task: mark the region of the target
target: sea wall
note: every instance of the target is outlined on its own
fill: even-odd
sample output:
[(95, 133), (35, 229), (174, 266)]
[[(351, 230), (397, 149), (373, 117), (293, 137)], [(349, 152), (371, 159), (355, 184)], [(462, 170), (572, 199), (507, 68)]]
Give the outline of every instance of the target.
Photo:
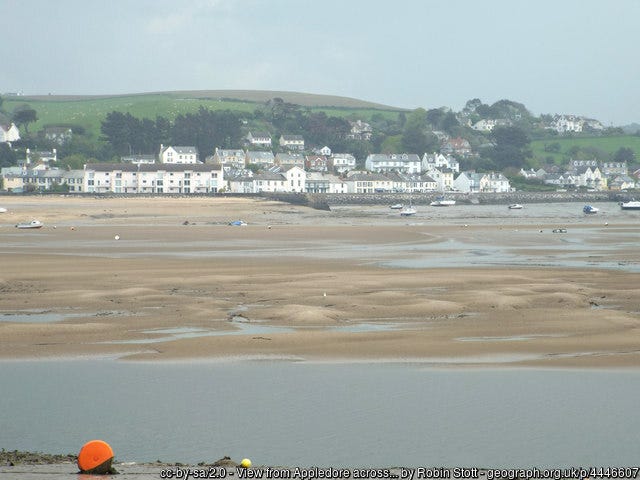
[[(619, 202), (628, 200), (632, 197), (628, 193), (622, 192), (601, 191), (603, 192), (520, 192), (498, 193), (481, 193), (473, 194), (455, 193), (447, 194), (447, 199), (455, 200), (457, 204), (509, 204), (518, 203), (522, 204), (543, 203), (577, 202), (585, 203), (604, 202)], [(285, 193), (273, 194), (263, 194), (263, 196), (270, 199), (322, 209), (326, 209), (334, 205), (389, 205), (397, 203), (407, 204), (411, 201), (414, 205), (427, 205), (438, 197), (440, 193), (402, 193), (332, 194), (289, 194)]]

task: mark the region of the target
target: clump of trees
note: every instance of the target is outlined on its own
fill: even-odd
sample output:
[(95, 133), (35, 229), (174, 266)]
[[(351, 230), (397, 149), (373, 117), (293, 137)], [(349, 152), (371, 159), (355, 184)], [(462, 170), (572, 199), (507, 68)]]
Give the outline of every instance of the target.
[(153, 120), (146, 118), (139, 119), (128, 113), (114, 111), (109, 113), (101, 125), (102, 138), (110, 144), (115, 154), (122, 155), (137, 153), (155, 153), (160, 144), (189, 145), (194, 145), (202, 152), (213, 152), (215, 147), (230, 148), (238, 144), (241, 140), (241, 121), (237, 113), (229, 111), (211, 111), (201, 107), (197, 112), (177, 116), (172, 123), (166, 117), (158, 116)]

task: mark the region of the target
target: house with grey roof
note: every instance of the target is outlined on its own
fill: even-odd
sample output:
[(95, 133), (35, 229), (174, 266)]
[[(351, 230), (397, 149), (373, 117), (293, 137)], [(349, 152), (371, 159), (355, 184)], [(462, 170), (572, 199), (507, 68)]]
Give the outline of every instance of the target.
[(248, 150), (245, 154), (245, 161), (246, 165), (256, 165), (263, 169), (266, 169), (274, 165), (275, 161), (275, 157), (271, 151), (252, 151)]
[(429, 154), (425, 153), (422, 158), (422, 171), (429, 172), (433, 170), (438, 170), (443, 168), (447, 168), (459, 173), (459, 162), (455, 158), (450, 155), (445, 155), (441, 153), (437, 153)]
[(355, 170), (356, 166), (356, 161), (355, 157), (351, 154), (345, 153), (334, 153), (329, 159), (329, 165), (332, 170), (338, 173), (343, 173), (347, 171)]
[(169, 164), (191, 164), (200, 163), (198, 157), (198, 152), (195, 146), (165, 146), (161, 144), (159, 155), (160, 163)]
[(306, 188), (306, 172), (299, 167), (295, 166), (285, 170), (281, 168), (273, 169), (278, 171), (266, 171), (255, 174), (251, 176), (245, 175), (234, 176), (227, 179), (227, 187), (230, 192), (235, 193), (287, 192), (304, 192)]
[(279, 145), (284, 148), (290, 150), (304, 150), (305, 146), (304, 138), (300, 135), (286, 135), (282, 134), (279, 140)]
[(322, 172), (307, 172), (306, 177), (306, 193), (348, 193), (347, 184), (346, 182), (335, 175)]
[(487, 190), (488, 186), (488, 178), (486, 174), (472, 171), (466, 171), (460, 173), (455, 179), (453, 183), (453, 188), (458, 191), (465, 193), (479, 193)]
[(262, 148), (266, 148), (270, 149), (272, 146), (272, 139), (270, 134), (265, 132), (249, 132), (246, 137), (246, 143), (254, 147)]
[(302, 154), (296, 153), (278, 153), (275, 157), (275, 164), (285, 169), (295, 166), (297, 166), (304, 169), (305, 163), (305, 158)]
[(636, 188), (636, 182), (634, 178), (627, 175), (614, 175), (608, 182), (608, 186), (610, 190), (623, 190), (632, 189)]
[(350, 121), (349, 122), (351, 128), (350, 131), (346, 136), (347, 139), (362, 140), (371, 140), (372, 135), (373, 131), (370, 124), (360, 120)]
[(418, 155), (414, 154), (403, 153), (401, 154), (371, 154), (367, 156), (365, 163), (366, 170), (379, 173), (382, 172), (402, 172), (412, 174), (417, 174), (421, 173), (421, 161)]
[(225, 170), (233, 170), (244, 169), (246, 165), (246, 155), (244, 151), (240, 149), (224, 149), (216, 148), (211, 162), (222, 165)]
[(381, 173), (374, 173), (369, 172), (365, 173), (358, 173), (348, 176), (346, 180), (348, 193), (365, 193), (388, 192), (392, 192), (394, 187), (394, 181)]

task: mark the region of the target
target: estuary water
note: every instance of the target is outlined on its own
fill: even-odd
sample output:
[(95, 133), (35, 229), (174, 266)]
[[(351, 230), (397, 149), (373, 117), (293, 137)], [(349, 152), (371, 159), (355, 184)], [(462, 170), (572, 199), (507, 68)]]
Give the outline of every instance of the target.
[(104, 359), (0, 362), (0, 448), (32, 450), (56, 453), (76, 453), (86, 441), (97, 438), (110, 442), (119, 461), (147, 461), (211, 462), (227, 454), (235, 459), (250, 457), (255, 465), (320, 466), (465, 466), (498, 467), (608, 465), (626, 466), (637, 465), (640, 425), (636, 402), (640, 392), (640, 370), (575, 370), (439, 368), (416, 363), (320, 363), (265, 360), (253, 361), (142, 363)]

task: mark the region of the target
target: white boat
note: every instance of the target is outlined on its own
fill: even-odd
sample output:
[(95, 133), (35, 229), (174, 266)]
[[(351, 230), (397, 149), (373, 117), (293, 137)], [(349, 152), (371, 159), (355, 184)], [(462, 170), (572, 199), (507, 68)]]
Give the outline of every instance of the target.
[(430, 203), (431, 206), (441, 207), (452, 206), (456, 204), (456, 200), (448, 200), (443, 197), (438, 197), (436, 200)]
[(37, 220), (32, 220), (31, 222), (27, 223), (21, 223), (16, 225), (16, 228), (23, 229), (38, 229), (43, 227), (43, 223)]
[(3, 207), (0, 207), (0, 213), (6, 213), (7, 211), (7, 209)]
[(621, 201), (620, 206), (622, 210), (640, 210), (640, 201), (632, 200), (627, 202), (622, 202)]
[(510, 209), (523, 209), (523, 205), (519, 204), (512, 204), (507, 207)]
[(411, 216), (416, 214), (418, 212), (417, 211), (414, 207), (410, 205), (411, 206), (405, 207), (400, 211), (400, 215), (403, 216)]
[(590, 205), (585, 205), (583, 208), (583, 212), (586, 214), (595, 214), (599, 212), (599, 209)]
[(400, 203), (398, 203), (390, 206), (390, 209), (394, 209), (399, 210), (404, 208), (404, 205)]

